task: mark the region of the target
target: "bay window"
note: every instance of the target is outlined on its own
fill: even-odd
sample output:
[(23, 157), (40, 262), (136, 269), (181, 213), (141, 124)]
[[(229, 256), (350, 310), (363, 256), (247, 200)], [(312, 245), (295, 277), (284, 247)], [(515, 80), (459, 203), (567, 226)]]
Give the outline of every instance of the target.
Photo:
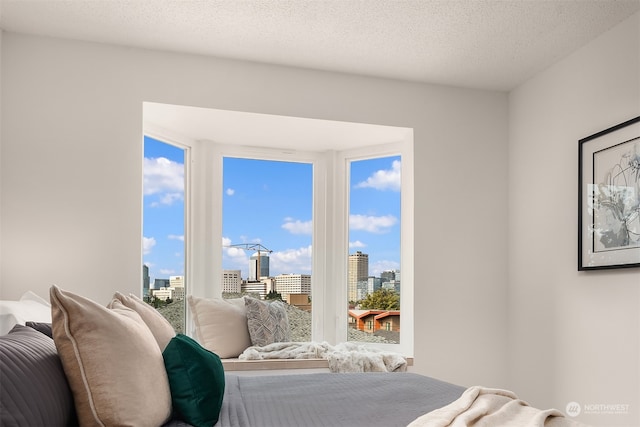
[[(278, 294), (275, 275), (294, 275), (302, 277), (283, 277), (281, 283), (310, 276), (311, 340), (334, 344), (354, 339), (350, 331), (361, 324), (373, 331), (396, 333), (397, 339), (373, 340), (354, 338), (367, 344), (413, 355), (413, 135), (411, 129), (385, 126), (208, 110), (217, 126), (227, 128), (216, 137), (204, 135), (188, 135), (191, 128), (176, 129), (177, 121), (159, 126), (157, 113), (149, 116), (157, 122), (145, 124), (145, 132), (153, 130), (154, 134), (181, 135), (181, 143), (189, 147), (190, 159), (187, 179), (190, 191), (185, 196), (187, 219), (185, 227), (185, 280), (192, 295), (218, 299), (223, 293), (223, 279), (238, 269), (243, 280), (264, 281)], [(400, 306), (368, 310), (372, 316), (366, 319), (355, 317), (367, 310), (359, 305), (369, 295), (378, 289), (388, 290), (387, 294), (397, 294)], [(251, 273), (251, 256), (256, 255), (245, 244), (260, 244), (269, 256), (270, 277)], [(367, 271), (350, 281), (350, 256), (358, 252), (368, 255), (371, 262)], [(264, 228), (278, 228), (296, 238), (287, 244), (276, 237), (265, 240)], [(261, 198), (246, 191), (239, 192), (239, 181), (265, 191)], [(231, 204), (239, 203), (241, 197), (251, 197), (240, 211), (230, 211)], [(195, 113), (187, 107), (170, 106), (172, 114)], [(229, 256), (235, 254), (242, 263), (233, 265)], [(192, 334), (192, 326), (187, 313), (187, 333)], [(277, 222), (260, 222), (275, 216)], [(195, 115), (204, 115), (203, 109), (197, 109)], [(284, 264), (287, 259), (295, 259), (296, 263)], [(280, 290), (284, 291), (289, 284), (280, 284)], [(387, 234), (387, 243), (380, 243)]]

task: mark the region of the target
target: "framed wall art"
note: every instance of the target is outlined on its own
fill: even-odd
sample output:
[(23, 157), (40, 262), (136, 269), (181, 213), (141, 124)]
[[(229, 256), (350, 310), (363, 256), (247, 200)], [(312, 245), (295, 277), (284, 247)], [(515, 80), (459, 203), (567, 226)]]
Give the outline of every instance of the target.
[(617, 268), (640, 267), (640, 116), (579, 140), (578, 255), (578, 271)]

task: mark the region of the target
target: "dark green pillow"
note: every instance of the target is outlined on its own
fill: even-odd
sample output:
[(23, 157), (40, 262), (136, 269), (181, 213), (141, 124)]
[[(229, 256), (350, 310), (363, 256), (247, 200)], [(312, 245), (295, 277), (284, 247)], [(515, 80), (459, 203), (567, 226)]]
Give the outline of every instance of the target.
[(164, 363), (168, 376), (173, 408), (179, 418), (196, 427), (211, 427), (218, 421), (223, 399), (225, 384), (224, 370), (220, 359), (216, 354), (205, 349), (193, 339), (182, 334), (177, 334), (169, 343), (163, 352)]

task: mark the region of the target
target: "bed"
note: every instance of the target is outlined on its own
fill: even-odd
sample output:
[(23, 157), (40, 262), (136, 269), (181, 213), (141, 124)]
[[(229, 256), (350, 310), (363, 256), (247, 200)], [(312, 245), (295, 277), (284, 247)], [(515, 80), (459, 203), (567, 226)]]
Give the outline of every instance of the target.
[(325, 426), (330, 427), (379, 426), (405, 426), (421, 415), (446, 405), (459, 398), (465, 388), (414, 373), (317, 373), (280, 376), (239, 376), (231, 374), (226, 374), (226, 386), (220, 418), (215, 427), (246, 427), (250, 426), (271, 427)]
[[(324, 373), (262, 376), (242, 376), (225, 373), (226, 387), (218, 422), (213, 427), (395, 427), (462, 427), (472, 425), (478, 427), (518, 426), (525, 427), (588, 427), (554, 409), (540, 410), (530, 406), (509, 391), (474, 386), (467, 388), (413, 373)], [(190, 427), (185, 422), (174, 420), (163, 427)]]
[[(37, 425), (57, 426), (82, 425), (171, 427), (315, 427), (406, 426), (410, 427), (493, 426), (559, 427), (580, 425), (558, 411), (532, 408), (509, 391), (472, 386), (467, 388), (411, 372), (340, 372), (281, 375), (240, 375), (225, 371), (219, 356), (203, 347), (194, 339), (173, 331), (160, 316), (140, 300), (117, 293), (107, 307), (53, 286), (51, 290), (51, 306), (44, 301), (34, 302), (52, 310), (52, 322), (15, 324), (7, 334), (0, 336), (0, 425), (26, 427)], [(280, 352), (283, 345), (290, 350), (291, 343), (276, 343)], [(264, 355), (274, 349), (266, 345)], [(31, 318), (34, 312), (24, 314)]]

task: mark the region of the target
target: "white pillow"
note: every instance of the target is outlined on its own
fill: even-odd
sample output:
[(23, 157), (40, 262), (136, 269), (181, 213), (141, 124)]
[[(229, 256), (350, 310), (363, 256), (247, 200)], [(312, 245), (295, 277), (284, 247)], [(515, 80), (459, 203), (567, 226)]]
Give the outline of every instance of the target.
[(51, 323), (51, 308), (50, 303), (31, 291), (27, 291), (21, 297), (19, 301), (0, 300), (0, 335), (6, 334), (17, 324), (24, 324), (29, 321), (45, 323)]
[(196, 337), (200, 344), (208, 350), (213, 352), (221, 358), (236, 358), (247, 348), (251, 346), (251, 341), (247, 325), (246, 310), (244, 304), (244, 298), (228, 299), (211, 299), (189, 296), (188, 301), (195, 326)]

